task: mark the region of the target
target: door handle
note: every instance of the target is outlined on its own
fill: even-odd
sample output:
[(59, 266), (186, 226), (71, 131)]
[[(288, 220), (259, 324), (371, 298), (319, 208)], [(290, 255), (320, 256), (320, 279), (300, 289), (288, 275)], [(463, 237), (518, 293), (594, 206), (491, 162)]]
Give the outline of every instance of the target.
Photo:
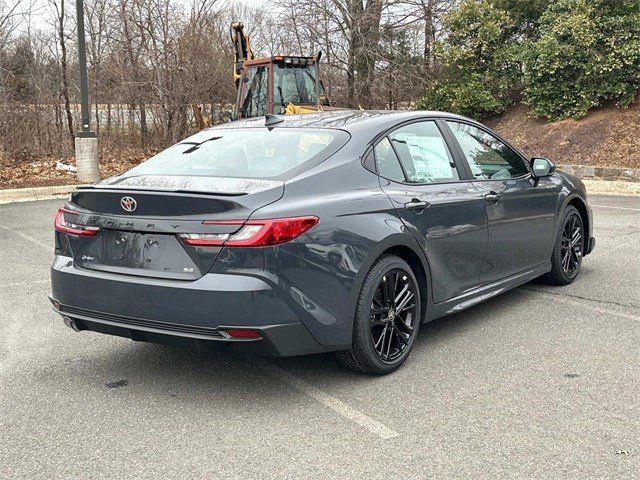
[(416, 211), (417, 213), (421, 213), (421, 211), (429, 207), (430, 205), (428, 202), (419, 200), (420, 199), (414, 198), (409, 203), (405, 203), (404, 208), (409, 211)]
[(484, 196), (485, 200), (489, 203), (498, 203), (500, 200), (502, 196), (503, 195), (494, 191), (490, 191), (489, 193)]

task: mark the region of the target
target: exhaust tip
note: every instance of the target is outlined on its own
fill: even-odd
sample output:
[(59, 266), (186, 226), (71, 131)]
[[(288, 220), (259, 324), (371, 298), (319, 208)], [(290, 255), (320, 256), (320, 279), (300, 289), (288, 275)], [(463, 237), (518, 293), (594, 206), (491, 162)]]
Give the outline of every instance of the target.
[(74, 320), (67, 316), (63, 316), (63, 321), (66, 326), (77, 332), (81, 331), (82, 330), (77, 324)]

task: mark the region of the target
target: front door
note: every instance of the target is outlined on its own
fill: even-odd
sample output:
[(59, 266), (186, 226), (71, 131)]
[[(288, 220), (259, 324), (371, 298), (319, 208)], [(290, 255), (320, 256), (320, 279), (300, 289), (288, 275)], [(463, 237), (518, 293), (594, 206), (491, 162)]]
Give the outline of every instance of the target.
[(433, 121), (419, 121), (399, 127), (378, 142), (374, 149), (381, 186), (393, 202), (397, 214), (424, 250), (430, 266), (433, 302), (441, 302), (458, 296), (479, 286), (481, 268), (487, 246), (488, 235), (483, 195), (469, 181), (463, 180), (437, 124)]
[(482, 273), (481, 284), (488, 284), (550, 261), (553, 247), (557, 198), (560, 183), (552, 178), (544, 178), (536, 181), (531, 178), (528, 163), (521, 155), (487, 131), (466, 123), (447, 121), (460, 146), (473, 178), (473, 184), (484, 197), (489, 228), (489, 242)]

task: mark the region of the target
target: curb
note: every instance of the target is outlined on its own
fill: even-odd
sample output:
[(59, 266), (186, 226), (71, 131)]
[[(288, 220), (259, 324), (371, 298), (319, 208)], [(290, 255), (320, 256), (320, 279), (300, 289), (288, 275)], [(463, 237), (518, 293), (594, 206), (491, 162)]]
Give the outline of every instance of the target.
[(585, 179), (612, 181), (621, 181), (640, 182), (640, 169), (626, 168), (621, 168), (599, 167), (580, 165), (568, 164), (564, 164), (557, 167), (560, 171), (570, 174), (578, 178)]
[(77, 185), (64, 185), (60, 186), (53, 186), (29, 188), (25, 188), (0, 190), (0, 204), (4, 204), (16, 202), (23, 202), (36, 200), (53, 199), (67, 195), (76, 189)]
[(603, 195), (626, 196), (640, 196), (640, 182), (630, 181), (604, 181), (606, 180), (591, 178), (593, 179), (583, 178), (582, 180), (587, 190), (587, 195)]

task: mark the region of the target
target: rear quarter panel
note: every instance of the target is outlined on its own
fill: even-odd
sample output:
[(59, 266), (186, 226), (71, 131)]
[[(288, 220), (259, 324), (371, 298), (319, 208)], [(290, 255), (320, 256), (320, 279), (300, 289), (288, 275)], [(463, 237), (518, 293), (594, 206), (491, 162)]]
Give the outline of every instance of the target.
[(371, 264), (386, 245), (406, 242), (408, 237), (400, 220), (388, 212), (393, 210), (389, 199), (379, 187), (378, 176), (364, 169), (358, 157), (321, 165), (285, 185), (285, 192), (282, 199), (255, 212), (251, 219), (314, 215), (319, 216), (320, 222), (308, 232), (294, 241), (279, 246), (260, 249), (224, 249), (214, 267), (216, 273), (246, 272), (246, 268), (253, 268), (257, 275), (271, 277), (266, 279), (287, 301), (317, 340), (325, 346), (348, 347), (351, 341), (355, 306), (362, 282)]

